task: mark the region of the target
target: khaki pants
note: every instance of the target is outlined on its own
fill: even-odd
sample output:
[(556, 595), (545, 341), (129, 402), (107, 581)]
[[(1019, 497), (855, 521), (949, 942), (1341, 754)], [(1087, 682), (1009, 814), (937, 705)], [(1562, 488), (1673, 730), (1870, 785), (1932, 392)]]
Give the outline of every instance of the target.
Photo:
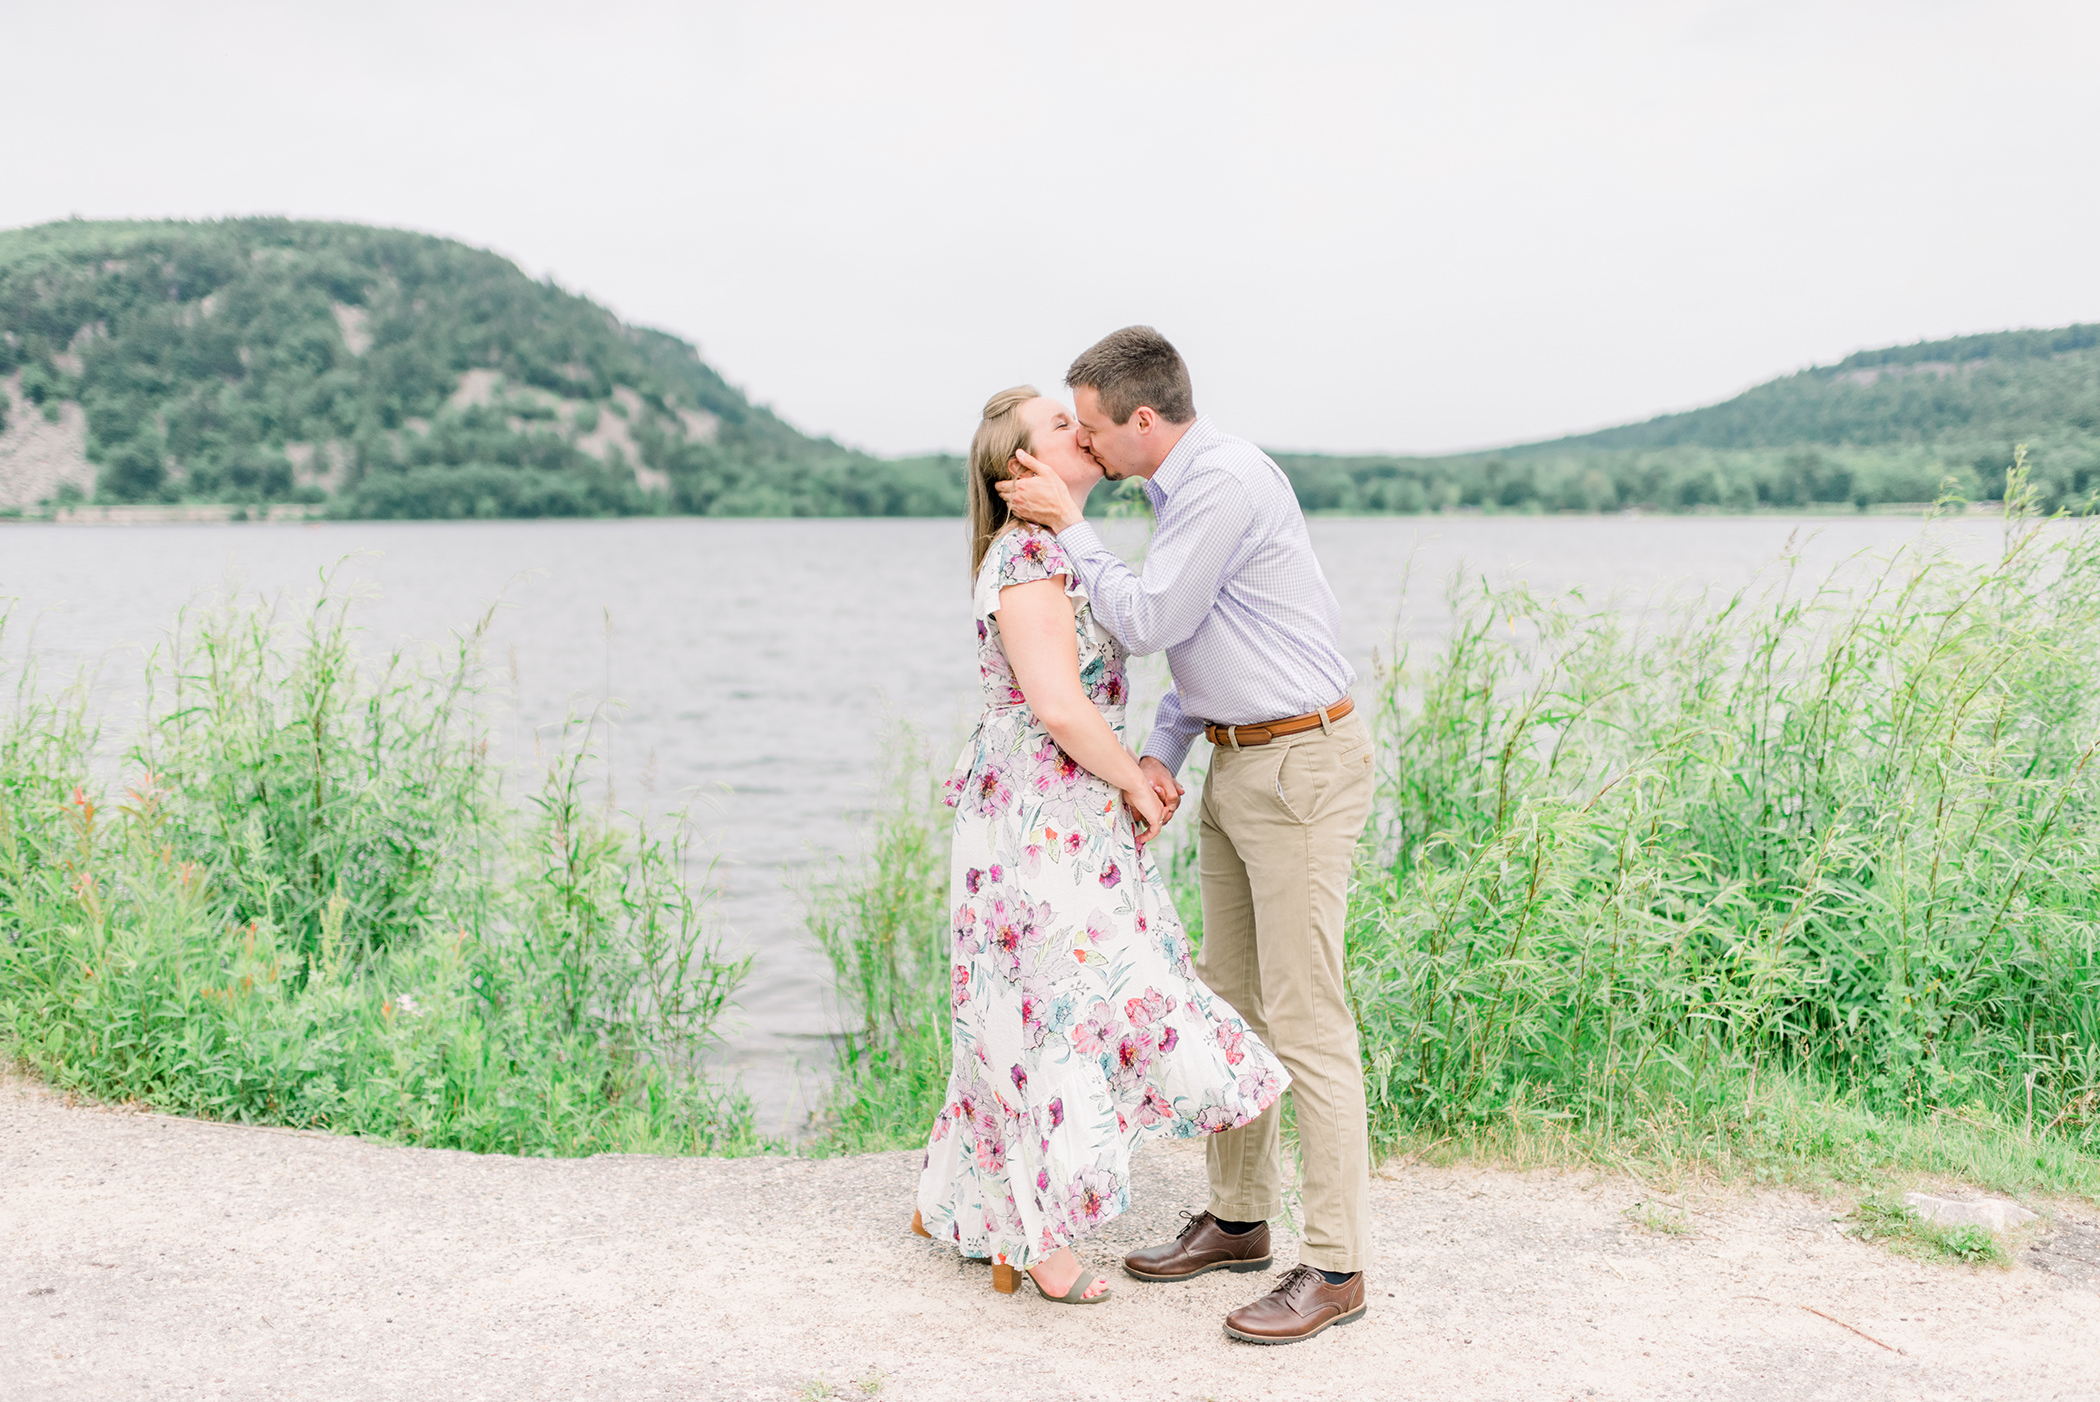
[[(1333, 1271), (1357, 1271), (1369, 1265), (1368, 1136), (1358, 1034), (1344, 987), (1344, 928), (1348, 877), (1372, 798), (1371, 745), (1360, 716), (1352, 713), (1331, 725), (1242, 750), (1215, 747), (1202, 796), (1199, 859), (1203, 915), (1198, 977), (1237, 1011), (1289, 1069), (1303, 1164), (1301, 1263)], [(1278, 1104), (1246, 1126), (1208, 1138), (1209, 1210), (1223, 1220), (1266, 1221), (1283, 1210)]]

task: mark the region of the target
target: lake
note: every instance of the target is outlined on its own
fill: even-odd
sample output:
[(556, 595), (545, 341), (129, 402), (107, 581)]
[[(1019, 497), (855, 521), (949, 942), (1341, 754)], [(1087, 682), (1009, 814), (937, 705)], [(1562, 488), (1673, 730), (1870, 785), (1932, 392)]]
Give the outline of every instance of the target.
[[(661, 811), (689, 799), (722, 887), (713, 915), (728, 947), (758, 953), (720, 1064), (744, 1078), (767, 1133), (791, 1131), (821, 1098), (835, 1021), (826, 963), (804, 930), (800, 887), (854, 849), (902, 724), (914, 726), (945, 766), (974, 714), (976, 680), (962, 526), (943, 520), (678, 520), (74, 527), (0, 523), (0, 597), (16, 600), (4, 654), (12, 663), (32, 641), (50, 680), (96, 664), (115, 730), (136, 706), (136, 663), (186, 605), (240, 593), (301, 599), (328, 568), (365, 598), (359, 609), (370, 653), (442, 643), (498, 603), (487, 660), (516, 707), (497, 735), (529, 760), (533, 730), (615, 699), (610, 772), (619, 804)], [(1645, 611), (1689, 590), (1732, 590), (1750, 581), (1795, 538), (1817, 573), (1863, 551), (1885, 551), (1926, 529), (1913, 517), (1470, 516), (1314, 518), (1314, 545), (1343, 605), (1346, 648), (1366, 678), (1374, 649), (1433, 646), (1450, 625), (1442, 590), (1457, 570)], [(1931, 526), (1962, 555), (1986, 554), (2000, 539), (1996, 521), (1967, 516)], [(1135, 677), (1140, 715), (1148, 715), (1165, 677), (1156, 661)], [(1111, 522), (1111, 543), (1134, 555), (1144, 539), (1136, 522)]]

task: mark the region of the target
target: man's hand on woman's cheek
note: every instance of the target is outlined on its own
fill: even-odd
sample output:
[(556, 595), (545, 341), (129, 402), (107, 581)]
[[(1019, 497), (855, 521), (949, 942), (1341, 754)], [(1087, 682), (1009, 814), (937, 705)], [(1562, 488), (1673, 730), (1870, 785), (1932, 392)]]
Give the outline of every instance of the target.
[(1026, 452), (1016, 454), (1016, 461), (1026, 474), (998, 483), (998, 489), (1016, 515), (1060, 531), (1082, 519), (1064, 483), (1039, 461)]

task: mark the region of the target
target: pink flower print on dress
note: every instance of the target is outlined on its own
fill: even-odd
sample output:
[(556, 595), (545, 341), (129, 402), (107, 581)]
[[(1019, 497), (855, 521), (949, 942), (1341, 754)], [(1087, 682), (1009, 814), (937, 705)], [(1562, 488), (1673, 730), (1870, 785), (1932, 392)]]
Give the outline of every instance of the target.
[(1035, 530), (1018, 533), (1012, 556), (1016, 575), (1020, 574), (1019, 565), (1025, 563), (1041, 573), (1030, 573), (1030, 579), (1070, 573), (1070, 565), (1060, 545)]
[(1179, 1034), (1178, 1029), (1172, 1026), (1167, 1026), (1160, 1040), (1160, 1050), (1162, 1054), (1171, 1053), (1179, 1041)]
[(1142, 1126), (1147, 1127), (1172, 1119), (1174, 1115), (1172, 1106), (1162, 1091), (1155, 1086), (1148, 1086), (1136, 1111), (1137, 1122)]
[(965, 954), (975, 954), (983, 948), (983, 930), (980, 925), (978, 912), (974, 906), (966, 903), (956, 911), (954, 927), (958, 949)]
[(1178, 1005), (1177, 1000), (1162, 994), (1157, 989), (1148, 986), (1142, 996), (1126, 1000), (1125, 1014), (1133, 1026), (1141, 1028), (1147, 1027), (1171, 1013)]
[(1072, 1041), (1075, 1049), (1086, 1055), (1096, 1055), (1106, 1051), (1116, 1042), (1119, 1026), (1112, 1007), (1104, 1000), (1097, 1000), (1089, 1010), (1087, 1016), (1072, 1030)]
[(1054, 739), (1047, 737), (1034, 754), (1036, 765), (1033, 781), (1039, 793), (1046, 794), (1068, 790), (1078, 783), (1086, 771), (1061, 748)]
[[(975, 776), (971, 791), (978, 814), (983, 817), (995, 818), (1011, 810), (1014, 796), (1003, 769), (988, 763), (985, 768)], [(998, 879), (994, 868), (994, 880)]]
[(959, 1009), (969, 1002), (969, 968), (964, 965), (955, 965), (952, 970), (951, 993), (951, 1008)]
[(1280, 1083), (1274, 1072), (1265, 1068), (1253, 1068), (1243, 1073), (1238, 1079), (1237, 1088), (1244, 1101), (1250, 1106), (1265, 1106), (1275, 1100), (1280, 1093)]
[(1080, 781), (1087, 773), (1050, 738), (1046, 737), (1041, 745), (1033, 753), (1032, 783), (1047, 816), (1068, 828), (1076, 827), (1079, 821)]
[(1133, 1029), (1118, 1039), (1111, 1065), (1113, 1083), (1119, 1088), (1126, 1090), (1141, 1085), (1155, 1058), (1156, 1047), (1153, 1035), (1145, 1029)]
[(1107, 917), (1098, 907), (1089, 913), (1085, 930), (1074, 937), (1074, 958), (1081, 964), (1107, 964), (1108, 956), (1097, 949), (1100, 941), (1109, 937), (1110, 926)]
[(1016, 1064), (1011, 1067), (1010, 1076), (1016, 1088), (1017, 1093), (1025, 1097), (1028, 1076), (1022, 1066)]
[(1199, 1113), (1196, 1120), (1198, 1129), (1205, 1133), (1215, 1133), (1235, 1127), (1236, 1117), (1222, 1105), (1211, 1105), (1203, 1108)]
[(979, 893), (984, 882), (985, 872), (977, 868), (969, 868), (965, 874), (964, 882), (967, 893), (974, 895)]
[(1110, 861), (1098, 877), (1100, 884), (1105, 888), (1112, 888), (1121, 882), (1121, 874), (1119, 868), (1115, 862)]
[(1046, 902), (1032, 907), (1028, 902), (1000, 896), (993, 900), (989, 928), (990, 946), (1001, 962), (1002, 971), (1010, 978), (1018, 978), (1025, 955), (1044, 938), (1044, 925), (1052, 918), (1052, 907)]
[(942, 801), (945, 806), (952, 809), (957, 807), (968, 787), (965, 781), (952, 775), (942, 784)]
[(1075, 855), (1079, 853), (1083, 844), (1083, 839), (1080, 833), (1073, 831), (1066, 834), (1064, 838), (1065, 849), (1068, 855)]
[(1116, 1185), (1112, 1173), (1096, 1168), (1083, 1168), (1075, 1174), (1068, 1195), (1068, 1213), (1076, 1224), (1094, 1226), (1105, 1218), (1113, 1204)]
[(1055, 1129), (1062, 1125), (1064, 1116), (1062, 1097), (1056, 1097), (1050, 1103), (1049, 1108), (1051, 1127)]
[(1032, 878), (1040, 875), (1044, 849), (1041, 845), (1030, 844), (1023, 851), (1021, 867), (1023, 876)]
[(1007, 1149), (1002, 1132), (1001, 1117), (995, 1100), (988, 1093), (977, 1102), (977, 1112), (973, 1119), (977, 1163), (981, 1170), (993, 1173), (1004, 1172)]
[(1236, 1019), (1218, 1024), (1216, 1028), (1216, 1037), (1229, 1065), (1238, 1065), (1245, 1057), (1244, 1047), (1245, 1025)]
[(1051, 987), (1047, 980), (1039, 977), (1031, 977), (1022, 979), (1020, 1008), (1025, 1045), (1030, 1049), (1041, 1048), (1047, 1039), (1049, 1030), (1047, 1020), (1053, 997)]

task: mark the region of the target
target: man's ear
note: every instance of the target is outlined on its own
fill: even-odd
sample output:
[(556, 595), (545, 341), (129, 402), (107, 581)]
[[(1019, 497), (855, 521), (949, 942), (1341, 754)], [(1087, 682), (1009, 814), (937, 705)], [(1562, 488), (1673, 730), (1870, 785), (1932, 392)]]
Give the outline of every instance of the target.
[(1149, 433), (1158, 420), (1158, 415), (1151, 407), (1142, 405), (1134, 410), (1137, 431), (1142, 434)]

